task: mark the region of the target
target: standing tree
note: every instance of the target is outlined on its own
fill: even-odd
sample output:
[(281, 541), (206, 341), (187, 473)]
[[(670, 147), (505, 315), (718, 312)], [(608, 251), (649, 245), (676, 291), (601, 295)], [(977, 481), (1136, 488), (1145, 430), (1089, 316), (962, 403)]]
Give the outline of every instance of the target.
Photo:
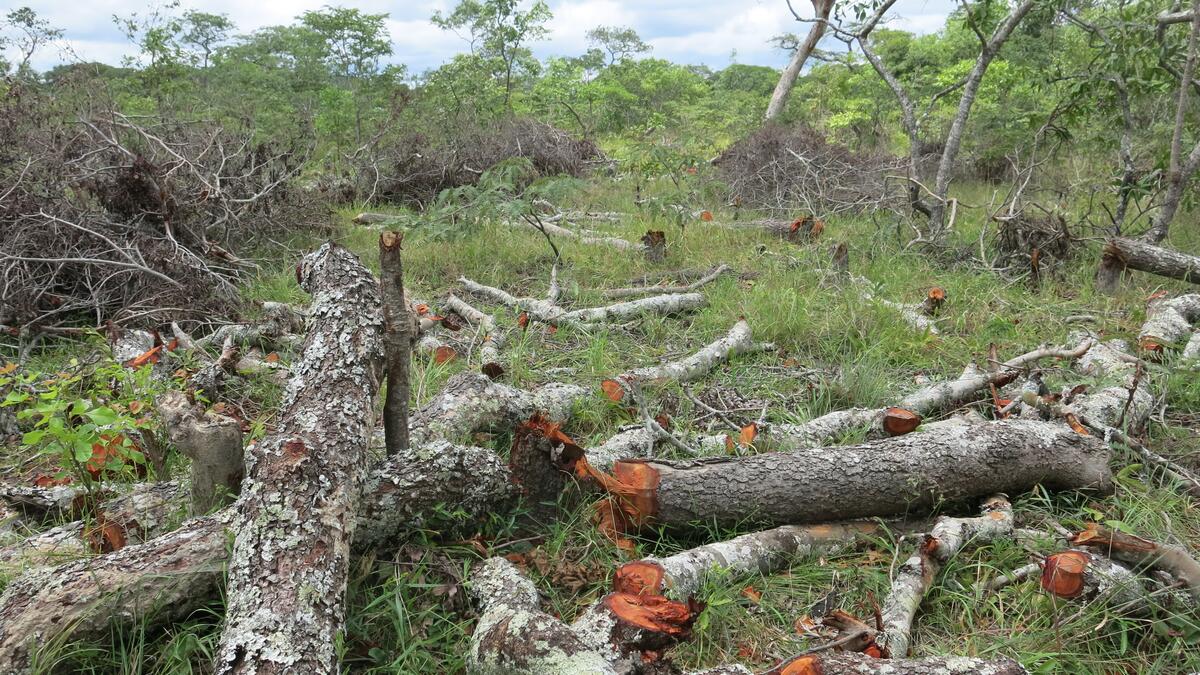
[[(46, 44), (62, 37), (63, 31), (50, 26), (49, 22), (39, 17), (34, 10), (26, 6), (8, 12), (0, 23), (0, 29), (14, 29), (18, 35), (8, 40), (0, 33), (0, 51), (8, 44), (15, 45), (19, 59), (14, 70), (18, 77), (25, 77), (31, 74), (30, 62), (36, 52)], [(4, 59), (0, 58), (0, 74), (6, 73), (7, 69)]]
[(301, 17), (302, 25), (312, 31), (324, 42), (326, 62), (341, 85), (350, 91), (353, 98), (355, 142), (360, 145), (363, 140), (363, 89), (379, 72), (379, 60), (392, 53), (391, 39), (386, 27), (387, 14), (366, 14), (357, 9), (328, 6), (321, 10), (305, 12)]
[(634, 29), (629, 27), (599, 26), (588, 31), (586, 35), (589, 42), (607, 54), (607, 65), (611, 65), (639, 54), (651, 52), (652, 47), (643, 41)]
[(521, 0), (461, 0), (450, 14), (435, 12), (430, 21), (442, 29), (454, 31), (465, 30), (473, 52), (495, 63), (495, 74), (504, 82), (505, 104), (510, 110), (515, 73), (520, 69), (531, 70), (536, 69), (536, 63), (527, 45), (545, 37), (548, 31), (545, 25), (553, 15), (543, 0), (537, 0), (527, 11), (520, 11)]
[[(772, 94), (765, 116), (768, 121), (778, 118), (784, 109), (793, 86), (808, 58), (824, 35), (830, 14), (834, 5), (834, 0), (812, 0), (814, 15), (808, 34), (803, 42), (796, 46), (787, 67), (783, 70)], [(792, 5), (788, 0), (788, 7), (798, 21), (803, 21)]]
[(194, 60), (201, 69), (205, 71), (209, 68), (213, 54), (218, 47), (227, 41), (231, 32), (236, 27), (226, 14), (213, 14), (189, 9), (183, 16), (183, 32), (179, 39), (181, 43), (192, 48), (194, 55)]

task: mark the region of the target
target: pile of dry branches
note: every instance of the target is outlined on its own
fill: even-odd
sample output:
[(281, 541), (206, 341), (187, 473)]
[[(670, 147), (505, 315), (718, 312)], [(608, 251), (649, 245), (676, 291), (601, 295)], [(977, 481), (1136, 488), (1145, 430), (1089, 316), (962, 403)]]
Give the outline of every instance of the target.
[(844, 147), (828, 142), (822, 133), (804, 125), (788, 127), (770, 124), (733, 145), (713, 161), (730, 188), (731, 201), (750, 207), (792, 214), (799, 210), (826, 216), (845, 211), (861, 211), (886, 205), (892, 197), (887, 192), (886, 177), (892, 168), (901, 166), (899, 160), (881, 155), (857, 154)]
[(527, 118), (514, 118), (491, 126), (457, 129), (450, 139), (419, 132), (403, 135), (393, 141), (383, 140), (363, 166), (358, 167), (357, 195), (366, 201), (377, 199), (397, 203), (426, 203), (443, 190), (476, 183), (484, 171), (507, 159), (519, 157), (530, 160), (537, 175), (546, 176), (563, 174), (578, 177), (584, 175), (592, 166), (605, 160), (599, 149), (589, 141), (576, 139), (561, 129)]
[(236, 279), (254, 266), (233, 250), (275, 230), (315, 225), (328, 219), (323, 207), (289, 185), (309, 154), (301, 147), (255, 141), (252, 131), (224, 123), (126, 115), (96, 103), (85, 109), (35, 90), (14, 86), (0, 100), (0, 327), (12, 334), (35, 335), (64, 328), (99, 325), (109, 321), (125, 324), (161, 324), (171, 320), (197, 320), (233, 314), (237, 300)]

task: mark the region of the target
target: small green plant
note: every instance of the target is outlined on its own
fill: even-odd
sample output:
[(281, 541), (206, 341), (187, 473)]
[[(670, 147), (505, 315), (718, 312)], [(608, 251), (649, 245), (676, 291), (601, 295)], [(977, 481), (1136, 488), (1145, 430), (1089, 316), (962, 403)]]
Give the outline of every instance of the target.
[(127, 478), (144, 473), (146, 458), (133, 439), (153, 430), (153, 422), (145, 413), (150, 398), (162, 388), (151, 377), (150, 366), (130, 370), (109, 359), (91, 367), (81, 366), (79, 359), (71, 359), (67, 370), (55, 373), (18, 372), (13, 363), (0, 370), (0, 391), (6, 392), (0, 406), (16, 408), (16, 418), (32, 427), (21, 436), (21, 444), (52, 460), (58, 469), (54, 475), (46, 477), (47, 482), (60, 483), (76, 480), (89, 489), (98, 478)]

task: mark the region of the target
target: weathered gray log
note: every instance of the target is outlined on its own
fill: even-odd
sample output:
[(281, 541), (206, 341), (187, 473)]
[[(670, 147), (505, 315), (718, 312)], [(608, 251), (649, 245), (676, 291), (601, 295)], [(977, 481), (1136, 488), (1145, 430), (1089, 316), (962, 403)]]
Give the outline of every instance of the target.
[(473, 635), (468, 656), (468, 671), (482, 675), (570, 675), (586, 673), (590, 675), (615, 675), (619, 673), (600, 654), (585, 643), (570, 627), (539, 609), (538, 592), (534, 584), (505, 558), (491, 558), (475, 568), (471, 578), (471, 592), (480, 604), (482, 612)]
[(1013, 515), (1011, 503), (1003, 496), (994, 496), (985, 501), (982, 516), (974, 518), (940, 518), (930, 533), (924, 536), (916, 551), (893, 574), (892, 586), (882, 608), (882, 629), (877, 641), (886, 654), (899, 658), (907, 656), (914, 617), (923, 599), (929, 590), (942, 566), (968, 544), (980, 545), (1011, 534), (1013, 530)]
[(405, 299), (403, 281), (403, 268), (401, 252), (403, 239), (401, 232), (384, 232), (379, 239), (379, 250), (381, 266), (380, 291), (382, 299), (384, 326), (384, 346), (386, 355), (387, 384), (384, 411), (385, 442), (388, 454), (391, 455), (408, 446), (409, 365), (411, 345), (411, 321)]
[(1175, 348), (1183, 346), (1193, 335), (1193, 325), (1200, 321), (1200, 294), (1187, 294), (1171, 298), (1152, 300), (1147, 308), (1147, 317), (1139, 333), (1139, 346), (1149, 351), (1160, 352), (1168, 347)]
[[(146, 542), (103, 555), (26, 573), (9, 584), (0, 598), (0, 672), (19, 672), (28, 669), (37, 647), (56, 640), (96, 638), (110, 635), (111, 625), (153, 625), (184, 616), (214, 596), (226, 564), (227, 529), (234, 517), (234, 507), (229, 507), (211, 516), (190, 520), (180, 528)], [(404, 450), (370, 473), (354, 539), (354, 551), (374, 550), (397, 544), (404, 532), (440, 523), (437, 506), (446, 504), (474, 519), (494, 511), (510, 497), (512, 491), (507, 467), (490, 450), (436, 441)], [(157, 511), (143, 508), (136, 511), (139, 525), (146, 528), (148, 514)], [(156, 512), (170, 514), (166, 507)]]
[(989, 424), (948, 426), (935, 434), (913, 434), (852, 446), (803, 449), (788, 453), (769, 453), (744, 457), (669, 462), (661, 461), (617, 462), (637, 479), (625, 486), (626, 507), (634, 523), (684, 524), (703, 521), (731, 524), (751, 519), (773, 524), (822, 522), (925, 510), (944, 499), (956, 500), (998, 493), (1020, 494), (1039, 484), (1053, 490), (1111, 489), (1108, 446), (1098, 438), (1077, 434), (1064, 424), (1029, 421), (1002, 421)]
[[(780, 675), (785, 672), (798, 674), (805, 673), (832, 675), (965, 675), (1024, 675), (1029, 672), (1014, 659), (1002, 657), (991, 658), (961, 657), (955, 656), (906, 659), (880, 659), (859, 653), (826, 651), (789, 660), (761, 675)], [(751, 671), (721, 670), (717, 669), (694, 675), (709, 675), (747, 673)], [(785, 666), (790, 670), (783, 670)]]
[(535, 413), (540, 413), (551, 421), (560, 422), (568, 418), (573, 404), (588, 397), (586, 390), (579, 386), (560, 383), (547, 383), (533, 392), (493, 381), (481, 373), (465, 372), (452, 376), (436, 397), (420, 409), (410, 420), (410, 440), (415, 445), (438, 437), (454, 441), (462, 440), (475, 431), (500, 428), (511, 428), (528, 419)]
[[(87, 520), (75, 520), (29, 536), (0, 550), (0, 565), (42, 565), (89, 555), (106, 545), (122, 541), (130, 545), (144, 542), (164, 533), (185, 515), (184, 501), (189, 490), (175, 482), (137, 484), (127, 492), (117, 495), (105, 488), (98, 491), (98, 504), (89, 506), (90, 514)], [(70, 509), (61, 514), (71, 514)], [(79, 495), (80, 500), (87, 495)]]
[(186, 395), (178, 391), (171, 391), (157, 398), (156, 407), (171, 441), (179, 451), (191, 459), (190, 488), (193, 515), (204, 515), (217, 506), (227, 504), (239, 493), (244, 471), (242, 436), (240, 423), (233, 418), (204, 410), (203, 406), (189, 402)]
[(1096, 280), (1096, 288), (1102, 293), (1113, 294), (1119, 286), (1121, 278), (1128, 268), (1200, 285), (1200, 257), (1172, 250), (1139, 240), (1121, 237), (1114, 237), (1107, 242), (1104, 248), (1100, 266)]
[(378, 282), (353, 254), (338, 245), (327, 244), (303, 259), (297, 273), (302, 287), (313, 296), (302, 355), (295, 362), (280, 413), (281, 422), (277, 431), (253, 446), (247, 458), (246, 478), (232, 523), (235, 536), (228, 572), (225, 621), (216, 658), (216, 673), (334, 672), (337, 668), (335, 641), (343, 623), (343, 599), (360, 498), (367, 471), (367, 448), (374, 421), (374, 398), (379, 388), (383, 361), (383, 329)]

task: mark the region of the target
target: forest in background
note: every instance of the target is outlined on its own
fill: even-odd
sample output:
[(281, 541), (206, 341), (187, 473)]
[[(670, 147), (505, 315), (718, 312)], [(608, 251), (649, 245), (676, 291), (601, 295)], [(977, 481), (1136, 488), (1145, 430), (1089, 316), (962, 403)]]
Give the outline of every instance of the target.
[(937, 31), (923, 36), (889, 28), (895, 1), (779, 3), (796, 30), (773, 40), (791, 61), (781, 70), (735, 63), (720, 69), (664, 61), (619, 17), (590, 31), (580, 53), (535, 59), (552, 13), (542, 1), (464, 0), (429, 21), (463, 39), (463, 53), (423, 73), (393, 62), (386, 16), (333, 5), (248, 33), (225, 17), (170, 3), (114, 18), (133, 54), (121, 65), (70, 61), (40, 73), (30, 64), (71, 37), (24, 7), (0, 17), (0, 468), (0, 670), (19, 672), (351, 672), (846, 673), (1188, 672), (1198, 667), (1200, 382), (1200, 251), (1195, 188), (1200, 159), (1200, 1), (964, 0)]

